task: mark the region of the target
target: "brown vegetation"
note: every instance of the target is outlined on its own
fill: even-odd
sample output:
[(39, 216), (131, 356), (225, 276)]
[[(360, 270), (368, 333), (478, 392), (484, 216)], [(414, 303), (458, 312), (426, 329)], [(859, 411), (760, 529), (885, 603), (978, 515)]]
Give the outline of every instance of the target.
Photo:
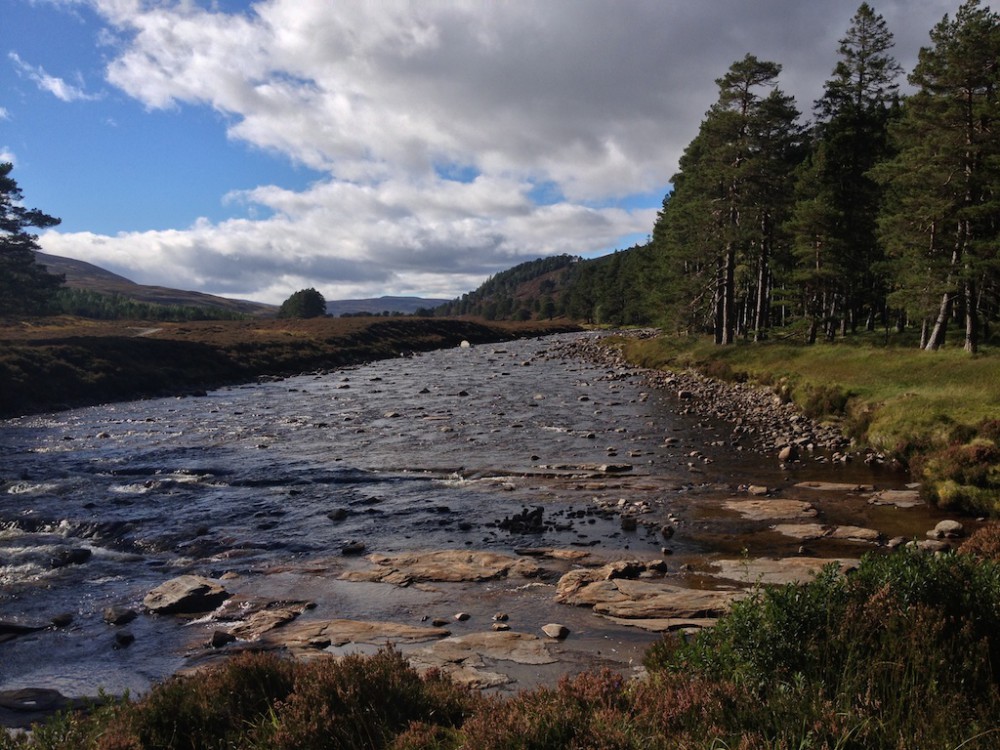
[(568, 322), (487, 323), (471, 319), (357, 317), (302, 320), (257, 320), (172, 323), (132, 321), (96, 321), (73, 318), (51, 318), (0, 322), (0, 416), (13, 416), (69, 407), (145, 397), (185, 394), (223, 385), (250, 381), (261, 376), (286, 376), (457, 345), (463, 340), (479, 344), (579, 329)]

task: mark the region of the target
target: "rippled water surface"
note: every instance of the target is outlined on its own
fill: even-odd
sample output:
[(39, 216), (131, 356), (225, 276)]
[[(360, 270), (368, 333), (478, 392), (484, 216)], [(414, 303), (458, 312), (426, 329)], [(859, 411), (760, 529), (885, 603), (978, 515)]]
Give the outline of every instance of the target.
[[(651, 528), (623, 533), (617, 518), (594, 512), (598, 505), (648, 503), (655, 518), (674, 513), (682, 519), (670, 547), (676, 562), (755, 544), (762, 551), (784, 544), (767, 536), (747, 543), (742, 525), (713, 511), (711, 503), (746, 481), (779, 486), (793, 481), (771, 461), (729, 447), (723, 427), (680, 415), (670, 394), (649, 391), (638, 376), (561, 356), (559, 338), (452, 349), (334, 372), (211, 392), (204, 398), (163, 399), (104, 406), (0, 422), (0, 621), (43, 624), (62, 613), (73, 614), (73, 624), (0, 642), (0, 687), (54, 687), (68, 694), (93, 694), (97, 686), (138, 691), (179, 668), (204, 632), (169, 618), (141, 617), (130, 626), (136, 643), (117, 650), (101, 613), (108, 606), (138, 607), (146, 591), (178, 573), (233, 574), (254, 594), (316, 600), (327, 617), (382, 617), (414, 622), (442, 603), (426, 593), (378, 584), (336, 584), (331, 573), (365, 562), (340, 555), (345, 544), (361, 541), (369, 552), (449, 548), (508, 551), (524, 547), (555, 547), (659, 555), (664, 542)], [(552, 617), (551, 592), (517, 594), (513, 581), (450, 593), (483, 616), (499, 605), (531, 621)], [(654, 636), (597, 622), (594, 615), (564, 607), (560, 619), (574, 623), (580, 645), (592, 652), (639, 649)], [(864, 469), (827, 466), (801, 469), (793, 480), (816, 477), (899, 485), (903, 478)], [(845, 505), (844, 510), (897, 534), (919, 528), (928, 520)], [(546, 529), (531, 534), (503, 529), (497, 522), (537, 505), (544, 508)]]

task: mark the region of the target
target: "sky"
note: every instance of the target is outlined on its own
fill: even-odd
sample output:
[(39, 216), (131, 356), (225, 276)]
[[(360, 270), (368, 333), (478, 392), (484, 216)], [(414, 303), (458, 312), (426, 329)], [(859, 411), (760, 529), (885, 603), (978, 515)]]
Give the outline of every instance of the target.
[[(59, 227), (39, 234), (43, 251), (94, 263), (135, 281), (277, 304), (299, 289), (314, 287), (331, 300), (393, 295), (452, 298), (474, 289), (491, 275), (527, 260), (563, 253), (591, 258), (647, 240), (681, 154), (719, 93), (714, 81), (748, 53), (784, 66), (778, 83), (808, 120), (860, 0), (136, 0), (2, 0), (0, 11), (0, 161), (11, 161), (26, 204), (63, 219)], [(935, 24), (959, 8), (958, 0), (871, 0), (895, 37), (894, 57), (909, 72)]]

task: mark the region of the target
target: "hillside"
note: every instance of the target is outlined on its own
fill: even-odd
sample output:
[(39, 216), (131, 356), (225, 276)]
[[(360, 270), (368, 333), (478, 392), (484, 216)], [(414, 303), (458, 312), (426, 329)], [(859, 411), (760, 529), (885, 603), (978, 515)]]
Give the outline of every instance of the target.
[(249, 301), (231, 299), (197, 292), (185, 291), (158, 286), (140, 285), (124, 277), (83, 261), (37, 252), (37, 260), (51, 272), (64, 275), (67, 287), (110, 295), (117, 295), (145, 303), (172, 306), (184, 306), (213, 308), (246, 315), (265, 316), (273, 314), (277, 310), (272, 306)]
[(419, 311), (432, 309), (447, 302), (448, 300), (416, 297), (383, 296), (378, 298), (335, 300), (327, 301), (327, 313), (335, 316), (359, 314), (366, 314), (379, 315), (387, 312), (392, 313), (413, 314)]

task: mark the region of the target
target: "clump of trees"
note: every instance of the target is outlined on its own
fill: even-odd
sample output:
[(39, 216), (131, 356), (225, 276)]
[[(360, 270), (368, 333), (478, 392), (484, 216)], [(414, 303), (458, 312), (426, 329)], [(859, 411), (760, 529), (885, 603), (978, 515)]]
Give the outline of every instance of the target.
[(36, 262), (35, 251), (40, 249), (37, 243), (37, 236), (29, 231), (33, 228), (42, 229), (58, 225), (61, 221), (35, 208), (28, 209), (22, 205), (22, 192), (11, 174), (13, 166), (10, 162), (0, 163), (0, 314), (32, 314), (45, 312), (64, 280), (64, 277), (49, 273), (46, 268)]
[(813, 124), (802, 128), (794, 102), (778, 88), (779, 65), (747, 55), (716, 82), (720, 93), (683, 155), (650, 241), (668, 318), (677, 330), (710, 331), (721, 345), (742, 338), (762, 339), (777, 327), (800, 326), (807, 342), (849, 334), (861, 328), (920, 326), (922, 348), (939, 349), (950, 321), (962, 323), (965, 350), (976, 352), (985, 327), (1000, 311), (997, 246), (1000, 238), (1000, 48), (1000, 17), (974, 0), (964, 2), (953, 17), (946, 16), (933, 30), (909, 79), (916, 92), (907, 98), (899, 97), (900, 67), (891, 55), (893, 35), (868, 3), (861, 4), (839, 46), (839, 59), (815, 107)]
[(323, 295), (313, 288), (309, 288), (295, 292), (283, 302), (279, 309), (278, 318), (312, 318), (326, 315), (326, 301)]

